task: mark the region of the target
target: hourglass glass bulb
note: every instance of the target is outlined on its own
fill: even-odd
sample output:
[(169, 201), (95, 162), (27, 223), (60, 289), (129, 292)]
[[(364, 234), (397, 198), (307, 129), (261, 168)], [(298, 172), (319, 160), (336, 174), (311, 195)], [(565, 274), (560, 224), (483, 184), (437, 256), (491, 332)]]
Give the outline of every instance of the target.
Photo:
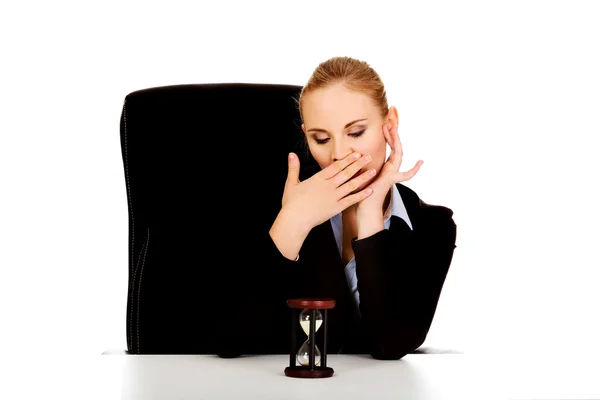
[[(300, 365), (305, 366), (309, 366), (310, 362), (310, 339), (307, 339), (304, 343), (299, 350), (297, 354), (297, 360)], [(315, 366), (320, 366), (321, 353), (318, 347), (315, 345)]]
[[(308, 309), (304, 309), (300, 314), (299, 318), (301, 327), (308, 337), (310, 333), (310, 323), (312, 310)], [(323, 321), (321, 312), (318, 310), (314, 310), (316, 315), (315, 326), (315, 333), (319, 329)]]

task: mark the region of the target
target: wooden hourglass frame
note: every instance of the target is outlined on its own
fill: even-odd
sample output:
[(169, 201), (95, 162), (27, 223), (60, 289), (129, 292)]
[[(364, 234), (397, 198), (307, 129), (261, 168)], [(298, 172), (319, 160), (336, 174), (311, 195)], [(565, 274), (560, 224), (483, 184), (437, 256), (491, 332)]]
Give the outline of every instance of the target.
[[(287, 301), (288, 308), (291, 308), (292, 321), (290, 343), (290, 362), (289, 366), (285, 368), (285, 375), (289, 377), (304, 378), (323, 378), (330, 377), (335, 373), (333, 369), (327, 366), (327, 310), (331, 309), (335, 307), (335, 300), (331, 299), (291, 299)], [(308, 348), (308, 365), (297, 365), (298, 350), (296, 340), (296, 329), (299, 322), (307, 334), (307, 338), (300, 350), (306, 350), (306, 345)], [(322, 326), (323, 332), (323, 343), (320, 351), (316, 342), (316, 331)], [(317, 361), (316, 353), (321, 352), (320, 360)], [(321, 321), (321, 325), (317, 326), (317, 321)], [(306, 330), (307, 320), (310, 321)]]

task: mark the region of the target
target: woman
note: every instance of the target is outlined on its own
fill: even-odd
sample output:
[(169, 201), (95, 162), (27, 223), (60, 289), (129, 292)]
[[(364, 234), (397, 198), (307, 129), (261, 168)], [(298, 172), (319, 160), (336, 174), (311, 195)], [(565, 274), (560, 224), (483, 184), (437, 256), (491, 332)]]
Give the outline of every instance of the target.
[[(384, 86), (379, 76), (367, 63), (347, 57), (335, 57), (320, 64), (302, 90), (298, 101), (304, 135), (309, 151), (322, 169), (304, 181), (299, 181), (300, 161), (298, 155), (290, 152), (281, 209), (269, 231), (268, 260), (279, 283), (272, 293), (280, 304), (288, 297), (326, 297), (336, 299), (336, 306), (328, 315), (328, 352), (367, 353), (378, 359), (399, 359), (422, 344), (430, 327), (455, 246), (456, 228), (450, 208), (423, 203), (414, 192), (400, 183), (412, 178), (422, 166), (422, 160), (406, 172), (399, 172), (402, 162), (402, 147), (397, 133), (398, 115), (395, 107), (388, 107)], [(245, 345), (223, 347), (219, 354), (227, 358), (246, 352), (288, 352), (286, 331), (278, 328), (288, 326), (283, 307), (269, 313), (270, 327), (278, 333), (274, 336), (256, 326), (247, 329)], [(251, 310), (245, 309), (237, 316), (249, 322)], [(386, 143), (392, 151), (386, 161)]]

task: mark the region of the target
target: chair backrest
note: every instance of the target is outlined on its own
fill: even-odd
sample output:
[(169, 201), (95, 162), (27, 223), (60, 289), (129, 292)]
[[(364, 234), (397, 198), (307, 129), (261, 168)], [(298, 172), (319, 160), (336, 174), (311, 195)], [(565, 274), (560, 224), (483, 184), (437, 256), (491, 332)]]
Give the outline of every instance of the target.
[(253, 239), (268, 230), (280, 209), (284, 183), (287, 175), (287, 154), (292, 150), (301, 157), (301, 180), (319, 170), (303, 142), (297, 100), (301, 87), (293, 85), (242, 83), (219, 83), (164, 86), (138, 90), (127, 95), (122, 108), (120, 133), (129, 215), (129, 284), (126, 323), (128, 353), (213, 353), (214, 335), (213, 320), (225, 308), (232, 289), (225, 279), (245, 269), (255, 268), (257, 260), (252, 253)]

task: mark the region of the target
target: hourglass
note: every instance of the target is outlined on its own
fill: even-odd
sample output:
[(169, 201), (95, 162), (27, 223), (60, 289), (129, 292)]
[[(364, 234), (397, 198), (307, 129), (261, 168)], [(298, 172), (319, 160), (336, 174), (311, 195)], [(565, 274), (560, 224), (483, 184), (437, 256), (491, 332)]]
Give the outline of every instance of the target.
[[(335, 300), (329, 299), (289, 299), (286, 304), (291, 308), (292, 319), (290, 347), (290, 365), (285, 368), (285, 375), (289, 377), (308, 378), (319, 378), (332, 377), (334, 370), (327, 366), (327, 310), (335, 307)], [(297, 323), (299, 323), (307, 337), (300, 348), (296, 351), (296, 331)], [(322, 327), (323, 331), (323, 336), (322, 351), (316, 343), (316, 332)]]

